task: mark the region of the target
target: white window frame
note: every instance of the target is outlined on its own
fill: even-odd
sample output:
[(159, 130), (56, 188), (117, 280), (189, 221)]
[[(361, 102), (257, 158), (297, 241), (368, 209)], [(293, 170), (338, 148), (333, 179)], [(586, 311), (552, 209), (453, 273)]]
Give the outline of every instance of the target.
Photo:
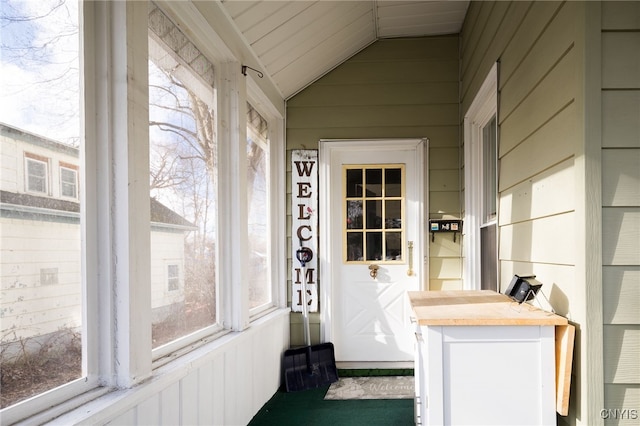
[(269, 186), (268, 190), (269, 204), (269, 222), (272, 226), (270, 228), (268, 257), (271, 291), (271, 299), (268, 303), (249, 309), (250, 322), (256, 320), (277, 308), (286, 305), (286, 290), (282, 284), (287, 281), (281, 264), (275, 260), (285, 258), (284, 243), (278, 236), (284, 235), (285, 223), (281, 213), (284, 209), (285, 200), (283, 195), (285, 191), (285, 183), (281, 173), (273, 172), (280, 170), (285, 170), (284, 165), (285, 150), (283, 129), (284, 121), (251, 76), (247, 76), (247, 98), (252, 107), (267, 121), (268, 129), (268, 146), (267, 144)]
[[(180, 280), (181, 274), (180, 265), (177, 263), (169, 263), (166, 270), (167, 272), (167, 292), (173, 292), (177, 291), (181, 289), (181, 278)], [(173, 280), (177, 282), (174, 289), (171, 284)], [(176, 271), (175, 275), (172, 274), (172, 268), (175, 267)]]
[[(221, 295), (224, 291), (220, 276), (220, 258), (219, 253), (222, 246), (218, 232), (216, 244), (217, 249), (216, 270), (216, 291), (217, 296), (216, 307), (216, 321), (202, 328), (160, 346), (152, 349), (153, 368), (161, 367), (163, 357), (180, 350), (187, 346), (196, 346), (216, 335), (222, 335), (227, 327), (224, 321), (225, 311), (230, 308), (224, 304), (224, 299)], [(188, 84), (192, 90), (196, 90), (200, 99), (216, 110), (215, 116), (216, 122), (216, 127), (219, 127), (220, 118), (218, 113), (220, 106), (216, 95), (218, 88), (216, 83), (212, 89), (209, 85), (188, 66), (183, 63), (181, 58), (176, 58), (170, 48), (163, 43), (156, 40), (153, 36), (149, 36), (149, 43), (153, 43), (154, 48), (166, 50), (168, 54), (162, 57), (164, 67), (175, 70), (176, 74), (183, 84)], [(156, 2), (162, 12), (168, 16), (172, 14), (173, 8), (167, 3)], [(218, 79), (218, 71), (219, 63), (207, 57), (212, 63), (217, 84)], [(217, 208), (218, 214), (218, 230), (223, 229), (228, 225), (222, 224), (220, 216), (221, 209)], [(220, 194), (221, 189), (219, 184), (217, 189), (218, 205), (221, 201)], [(218, 167), (218, 175), (217, 182), (223, 182), (220, 178), (222, 168)], [(220, 157), (220, 150), (221, 138), (219, 137), (217, 144)], [(200, 52), (204, 53), (200, 46), (196, 45)], [(180, 286), (177, 290), (184, 290), (184, 286)], [(167, 293), (177, 291), (166, 289)], [(189, 39), (195, 44), (195, 40)]]
[[(35, 194), (46, 195), (50, 195), (49, 191), (50, 187), (49, 183), (50, 179), (49, 173), (50, 167), (49, 161), (42, 160), (37, 158), (35, 158), (28, 154), (25, 154), (25, 188), (26, 192)], [(30, 185), (30, 163), (35, 163), (44, 165), (45, 170), (44, 175), (44, 191), (40, 191), (35, 189), (32, 189)]]
[[(82, 367), (82, 377), (1, 410), (0, 415), (4, 423), (11, 424), (28, 418), (31, 423), (44, 423), (67, 411), (89, 400), (84, 398), (73, 398), (82, 394), (90, 395), (90, 400), (110, 391), (113, 385), (109, 377), (111, 373), (111, 355), (105, 355), (108, 351), (99, 351), (97, 345), (102, 344), (111, 349), (109, 334), (105, 332), (109, 325), (101, 324), (100, 320), (110, 320), (107, 312), (101, 311), (97, 296), (100, 290), (103, 296), (109, 296), (110, 288), (102, 288), (97, 284), (100, 272), (104, 273), (102, 281), (106, 281), (112, 274), (110, 265), (103, 265), (100, 271), (97, 259), (101, 242), (98, 237), (99, 233), (104, 236), (106, 215), (102, 212), (102, 220), (98, 220), (99, 213), (96, 189), (99, 180), (97, 146), (96, 140), (91, 136), (91, 130), (97, 130), (96, 121), (90, 112), (96, 111), (95, 94), (91, 95), (92, 84), (98, 84), (96, 73), (92, 73), (94, 57), (92, 48), (82, 49), (83, 45), (89, 46), (97, 44), (102, 35), (95, 30), (95, 16), (107, 16), (105, 3), (79, 1), (80, 50), (79, 59), (81, 71), (80, 82), (80, 92), (88, 102), (81, 106), (81, 133), (80, 162), (87, 171), (82, 177), (84, 185), (80, 185), (80, 209), (82, 280), (82, 350), (83, 354)], [(47, 162), (47, 191), (50, 191), (50, 166)], [(25, 179), (29, 178), (25, 161)], [(108, 157), (107, 151), (101, 154)], [(102, 178), (107, 178), (103, 171)], [(27, 181), (24, 189), (28, 188)]]
[(464, 138), (465, 202), (464, 235), (463, 288), (470, 290), (479, 290), (481, 286), (481, 242), (479, 230), (482, 225), (487, 225), (484, 219), (483, 196), (484, 192), (482, 179), (484, 162), (482, 157), (483, 147), (481, 143), (482, 129), (497, 113), (497, 89), (498, 63), (494, 63), (471, 105), (464, 116)]
[[(273, 291), (273, 279), (271, 271), (272, 267), (271, 266), (272, 252), (271, 243), (274, 237), (268, 229), (267, 259), (268, 281), (272, 291), (267, 302), (255, 307), (249, 309), (249, 313), (250, 317), (258, 315), (262, 312), (268, 310), (274, 306), (273, 300), (274, 296)], [(268, 138), (266, 143), (258, 137), (251, 140), (265, 151), (267, 156), (266, 160), (267, 176), (271, 176), (271, 169), (270, 160), (271, 156), (270, 145)], [(275, 215), (271, 208), (272, 200), (272, 196), (271, 181), (267, 181), (267, 196), (269, 208), (266, 214), (268, 224), (275, 216)], [(247, 250), (247, 256), (249, 256), (249, 252)], [(250, 137), (247, 134), (247, 139)]]
[[(78, 170), (76, 169), (60, 165), (59, 169), (60, 179), (60, 196), (63, 198), (78, 199)], [(63, 170), (72, 172), (74, 175), (74, 180), (73, 185), (74, 191), (74, 195), (65, 195), (63, 189), (65, 183), (69, 184), (69, 182), (63, 182)]]

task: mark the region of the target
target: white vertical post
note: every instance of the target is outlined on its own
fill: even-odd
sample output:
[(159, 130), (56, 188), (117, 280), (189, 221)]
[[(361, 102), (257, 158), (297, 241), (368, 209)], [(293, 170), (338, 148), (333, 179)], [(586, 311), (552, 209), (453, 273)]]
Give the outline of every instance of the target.
[[(146, 2), (97, 2), (86, 8), (87, 17), (85, 22), (95, 24), (95, 37), (86, 38), (84, 49), (92, 74), (85, 73), (86, 89), (84, 100), (88, 107), (85, 111), (86, 160), (95, 167), (96, 179), (88, 179), (86, 192), (97, 207), (87, 209), (87, 237), (96, 239), (97, 256), (89, 256), (87, 267), (88, 298), (96, 309), (97, 329), (88, 332), (98, 334), (99, 360), (102, 381), (106, 384), (126, 388), (151, 375), (150, 282), (150, 213), (149, 192), (147, 31), (148, 11)], [(94, 346), (97, 340), (90, 338)]]
[(221, 296), (227, 309), (223, 314), (223, 325), (239, 332), (249, 326), (248, 291), (248, 282), (246, 262), (248, 258), (247, 199), (246, 116), (246, 85), (241, 72), (241, 66), (238, 62), (232, 61), (216, 65), (216, 85), (218, 120), (219, 175), (231, 178), (219, 181), (219, 234), (220, 246), (226, 248), (225, 253), (219, 253)]

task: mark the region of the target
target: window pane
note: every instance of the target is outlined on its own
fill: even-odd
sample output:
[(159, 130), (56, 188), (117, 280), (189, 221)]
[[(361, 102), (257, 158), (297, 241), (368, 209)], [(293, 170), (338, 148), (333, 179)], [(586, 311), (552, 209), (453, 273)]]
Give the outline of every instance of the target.
[(168, 265), (167, 277), (167, 286), (169, 291), (179, 290), (180, 286), (179, 265)]
[(365, 181), (366, 189), (365, 197), (378, 197), (382, 196), (382, 169), (367, 169), (365, 173), (366, 173)]
[(346, 172), (346, 196), (350, 198), (353, 197), (362, 197), (363, 174), (362, 169), (348, 169)]
[(347, 261), (359, 261), (363, 260), (363, 234), (360, 232), (351, 232), (347, 234)]
[[(150, 183), (151, 193), (151, 263), (152, 325), (153, 348), (214, 324), (217, 320), (216, 267), (216, 223), (217, 141), (215, 137), (212, 66), (185, 37), (174, 37), (180, 31), (153, 3), (150, 7), (149, 54)], [(178, 52), (189, 52), (189, 58), (181, 57)], [(197, 69), (192, 68), (188, 63), (198, 63)], [(170, 264), (169, 280), (166, 276)]]
[(57, 185), (61, 163), (72, 165), (82, 171), (80, 160), (79, 50), (78, 1), (41, 0), (36, 2), (3, 0), (0, 18), (2, 44), (0, 93), (2, 161), (0, 235), (2, 265), (0, 279), (0, 328), (1, 408), (52, 389), (82, 376), (82, 254), (80, 234), (81, 211), (79, 200), (69, 200)]
[(496, 214), (497, 194), (497, 125), (496, 116), (494, 115), (490, 122), (483, 128), (483, 165), (484, 169), (483, 174), (483, 192), (484, 218), (485, 222), (493, 220)]
[(269, 224), (270, 205), (269, 201), (268, 138), (268, 130), (267, 121), (248, 103), (247, 114), (247, 174), (248, 222), (249, 251), (248, 259), (249, 297), (249, 307), (253, 308), (272, 303), (271, 278), (270, 267), (271, 263), (269, 247), (270, 243)]
[(382, 201), (378, 200), (366, 200), (366, 218), (367, 216), (366, 227), (368, 229), (382, 229), (382, 214), (383, 216), (382, 207)]
[(401, 179), (402, 173), (401, 169), (397, 168), (385, 169), (385, 197), (400, 197), (402, 194), (402, 190)]
[(498, 274), (497, 243), (497, 227), (496, 223), (491, 225), (480, 228), (480, 237), (481, 251), (480, 255), (481, 263), (481, 289), (486, 290), (484, 289), (498, 291)]
[(61, 192), (63, 196), (68, 197), (77, 198), (77, 171), (65, 168), (60, 168), (61, 180)]
[(402, 251), (401, 232), (388, 232), (385, 234), (386, 242), (386, 249), (385, 260), (402, 260)]
[(363, 225), (363, 204), (361, 200), (357, 200), (355, 201), (347, 201), (347, 229), (362, 229)]
[(388, 229), (397, 229), (401, 228), (402, 223), (401, 216), (402, 212), (401, 210), (402, 202), (399, 200), (385, 200), (385, 227)]
[(32, 192), (36, 192), (47, 193), (47, 163), (31, 159), (27, 159), (28, 190)]
[(366, 249), (367, 253), (366, 260), (381, 260), (383, 251), (382, 238), (382, 232), (367, 232), (366, 235)]

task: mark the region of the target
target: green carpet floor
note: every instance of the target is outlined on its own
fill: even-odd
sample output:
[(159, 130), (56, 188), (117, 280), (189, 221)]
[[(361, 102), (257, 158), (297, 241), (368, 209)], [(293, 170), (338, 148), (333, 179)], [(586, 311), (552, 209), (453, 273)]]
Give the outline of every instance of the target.
[[(288, 393), (281, 389), (266, 403), (249, 424), (250, 426), (271, 425), (285, 426), (290, 425), (309, 425), (356, 426), (360, 425), (373, 426), (377, 425), (391, 426), (414, 425), (414, 401), (410, 399), (388, 400), (337, 400), (325, 401), (323, 398), (329, 387), (328, 385), (320, 388)], [(342, 370), (339, 375), (343, 377), (351, 375)]]

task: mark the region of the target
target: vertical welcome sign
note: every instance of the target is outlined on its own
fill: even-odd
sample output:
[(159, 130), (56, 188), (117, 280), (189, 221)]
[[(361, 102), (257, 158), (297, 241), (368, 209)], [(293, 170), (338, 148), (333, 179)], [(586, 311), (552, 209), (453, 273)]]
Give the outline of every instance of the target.
[(300, 262), (296, 259), (296, 251), (302, 246), (310, 248), (314, 254), (311, 261), (306, 263), (306, 284), (308, 308), (308, 312), (316, 312), (318, 308), (317, 273), (318, 258), (317, 243), (318, 216), (317, 212), (318, 194), (318, 150), (292, 150), (292, 203), (291, 207), (292, 219), (291, 247), (292, 259), (292, 310), (296, 312), (302, 312), (302, 296), (303, 272)]

